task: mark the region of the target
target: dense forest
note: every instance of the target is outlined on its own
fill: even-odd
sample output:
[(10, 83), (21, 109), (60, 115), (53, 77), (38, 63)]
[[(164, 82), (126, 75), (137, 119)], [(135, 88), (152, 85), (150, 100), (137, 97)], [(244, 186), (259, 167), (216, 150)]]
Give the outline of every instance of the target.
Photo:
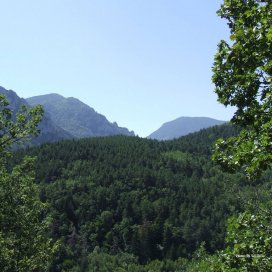
[(230, 215), (240, 211), (242, 202), (232, 193), (238, 187), (242, 194), (250, 191), (245, 178), (242, 174), (226, 174), (210, 160), (212, 143), (219, 137), (227, 137), (237, 134), (238, 130), (229, 124), (203, 130), (176, 140), (162, 142), (134, 137), (120, 136), (61, 141), (53, 144), (44, 144), (38, 147), (19, 150), (16, 154), (14, 163), (18, 163), (26, 154), (36, 158), (36, 179), (39, 184), (41, 201), (50, 203), (50, 212), (53, 218), (49, 235), (62, 243), (51, 267), (51, 271), (87, 271), (91, 256), (106, 256), (110, 258), (121, 255), (129, 256), (132, 263), (145, 265), (154, 260), (177, 260), (178, 258), (191, 259), (203, 244), (206, 253), (212, 253), (224, 247), (226, 220)]
[[(214, 60), (212, 79), (219, 102), (226, 106), (235, 106), (236, 110), (230, 124), (210, 128), (175, 140), (162, 142), (136, 137), (120, 136), (89, 138), (77, 140), (66, 140), (34, 147), (27, 147), (24, 142), (38, 135), (37, 127), (42, 119), (43, 111), (41, 105), (30, 108), (24, 106), (14, 115), (4, 96), (0, 96), (0, 270), (4, 272), (46, 271), (95, 272), (177, 272), (181, 271), (238, 272), (272, 271), (272, 204), (271, 200), (272, 154), (272, 97), (271, 92), (272, 60), (272, 1), (240, 0), (231, 1), (225, 0), (218, 11), (218, 15), (228, 20), (231, 44), (223, 40), (219, 44)], [(17, 144), (24, 144), (20, 150)]]

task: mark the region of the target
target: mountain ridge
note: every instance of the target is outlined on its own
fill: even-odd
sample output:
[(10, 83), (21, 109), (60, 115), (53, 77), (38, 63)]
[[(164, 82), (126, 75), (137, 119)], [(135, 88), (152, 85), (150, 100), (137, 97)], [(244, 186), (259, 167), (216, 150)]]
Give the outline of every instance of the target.
[[(41, 131), (39, 135), (35, 138), (31, 140), (31, 144), (38, 144), (46, 142), (52, 142), (67, 139), (71, 139), (73, 138), (71, 134), (56, 125), (51, 119), (51, 118), (47, 112), (45, 112), (42, 120), (38, 126), (38, 129)], [(29, 107), (29, 105), (26, 100), (26, 99), (19, 97), (16, 92), (12, 90), (8, 90), (0, 86), (0, 93), (5, 95), (5, 96), (9, 103), (9, 108), (12, 109), (13, 113), (13, 117), (11, 118), (15, 119), (15, 115), (22, 105), (27, 105), (25, 106)]]
[[(43, 120), (39, 126), (41, 133), (39, 138), (33, 139), (33, 143), (50, 142), (67, 139), (105, 136), (120, 135), (135, 136), (134, 132), (122, 127), (119, 127), (116, 122), (109, 122), (105, 116), (95, 111), (95, 109), (76, 98), (72, 97), (68, 97), (66, 98), (57, 93), (53, 93), (35, 96), (24, 99), (19, 97), (13, 90), (7, 90), (0, 86), (0, 93), (3, 93), (7, 97), (14, 112), (16, 113), (21, 104), (32, 106), (39, 104), (43, 106), (45, 113)], [(228, 121), (223, 121), (207, 117), (194, 117), (184, 116), (165, 123), (158, 129), (145, 138), (160, 140), (170, 140), (193, 133), (205, 128), (226, 123)]]
[(70, 97), (66, 98), (56, 93), (48, 94), (26, 98), (27, 99), (19, 97), (15, 91), (6, 89), (0, 86), (0, 93), (5, 95), (10, 104), (9, 107), (13, 110), (14, 114), (13, 118), (15, 119), (15, 113), (19, 110), (20, 106), (25, 105), (29, 108), (38, 104), (42, 105), (44, 109), (44, 117), (38, 127), (41, 131), (40, 135), (32, 140), (30, 144), (40, 144), (46, 142), (52, 142), (67, 139), (90, 137), (121, 135), (135, 136), (134, 132), (130, 131), (126, 128), (119, 127), (116, 122), (110, 123), (105, 116), (96, 112), (93, 108), (82, 102), (78, 98)]
[(217, 125), (221, 125), (227, 122), (228, 121), (223, 121), (215, 119), (208, 117), (192, 117), (184, 116), (175, 119), (171, 121), (165, 123), (158, 129), (149, 135), (147, 138), (159, 140), (170, 140), (181, 137), (200, 130), (206, 128)]
[(67, 131), (71, 134), (76, 138), (89, 137), (106, 136), (115, 135), (123, 135), (134, 136), (134, 132), (127, 129), (128, 128), (119, 127), (116, 122), (110, 123), (105, 116), (101, 114), (96, 112), (93, 108), (76, 98), (72, 97), (66, 98), (58, 94), (53, 93), (44, 95), (27, 98), (26, 101), (32, 106), (39, 104), (43, 106), (45, 110), (49, 113), (57, 125)]

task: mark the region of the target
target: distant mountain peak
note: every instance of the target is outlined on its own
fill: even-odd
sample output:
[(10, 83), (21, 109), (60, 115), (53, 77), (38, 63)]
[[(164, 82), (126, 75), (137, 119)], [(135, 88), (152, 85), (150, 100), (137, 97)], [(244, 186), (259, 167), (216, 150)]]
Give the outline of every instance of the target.
[(124, 135), (134, 136), (134, 132), (128, 130), (128, 129), (120, 127), (115, 123), (111, 123), (107, 120), (105, 116), (96, 112), (93, 108), (84, 103), (77, 98), (71, 97), (66, 98), (57, 94), (49, 94), (47, 95), (38, 96), (32, 97), (27, 99), (27, 102), (31, 105), (41, 104), (51, 117), (57, 125), (67, 131), (71, 134), (76, 138), (89, 137), (104, 136), (117, 135), (121, 134)]
[(32, 99), (32, 98), (34, 99), (38, 97), (41, 98), (50, 97), (54, 98), (65, 99), (63, 96), (57, 93), (50, 93), (48, 94), (33, 96), (29, 98), (26, 99)]
[[(64, 139), (72, 139), (72, 135), (71, 135), (66, 131), (56, 125), (51, 119), (48, 113), (46, 111), (43, 117), (43, 119), (39, 125), (39, 128), (41, 132), (39, 136), (31, 141), (32, 144), (37, 144), (45, 142), (51, 142), (58, 141)], [(13, 111), (15, 114), (19, 109), (22, 105), (30, 106), (29, 105), (25, 99), (19, 97), (14, 91), (5, 89), (6, 88), (0, 87), (0, 93), (4, 94), (6, 98), (9, 102), (9, 106)]]
[(92, 108), (78, 99), (73, 97), (66, 98), (61, 95), (54, 93), (36, 96), (25, 99), (19, 97), (14, 91), (6, 89), (0, 86), (0, 93), (4, 94), (10, 103), (10, 107), (16, 113), (22, 104), (29, 106), (33, 106), (39, 104), (43, 106), (45, 113), (43, 120), (39, 126), (41, 133), (38, 138), (34, 139), (32, 143), (37, 143), (57, 141), (63, 139), (101, 136), (120, 135), (126, 135), (133, 136), (135, 135), (133, 131), (129, 131), (127, 128), (119, 127), (116, 122), (110, 123), (103, 115), (98, 113)]
[(175, 119), (175, 120), (164, 123), (160, 128), (148, 136), (148, 138), (160, 140), (170, 140), (176, 138), (186, 135), (190, 133), (196, 132), (202, 129), (217, 125), (220, 125), (227, 122), (225, 121), (218, 120), (208, 117), (193, 117), (183, 116), (185, 117), (180, 117)]

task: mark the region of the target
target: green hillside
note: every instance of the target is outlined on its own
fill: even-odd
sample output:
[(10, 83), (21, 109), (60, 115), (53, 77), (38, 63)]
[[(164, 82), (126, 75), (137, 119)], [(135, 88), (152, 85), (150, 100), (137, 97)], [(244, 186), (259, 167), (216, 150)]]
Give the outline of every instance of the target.
[(90, 254), (108, 254), (112, 256), (119, 254), (128, 254), (137, 260), (136, 263), (145, 264), (157, 259), (162, 260), (182, 258), (191, 258), (200, 245), (205, 241), (205, 249), (211, 253), (224, 247), (226, 219), (240, 209), (239, 201), (232, 192), (232, 184), (245, 184), (244, 177), (240, 174), (233, 175), (224, 173), (210, 161), (211, 145), (218, 136), (229, 136), (237, 133), (237, 129), (229, 125), (210, 128), (173, 141), (162, 142), (134, 137), (120, 136), (64, 141), (53, 144), (44, 144), (39, 147), (18, 151), (15, 157), (17, 161), (26, 154), (37, 157), (37, 177), (41, 190), (41, 200), (49, 202), (53, 219), (50, 236), (60, 240), (62, 245), (51, 271), (72, 271), (73, 267), (88, 266)]

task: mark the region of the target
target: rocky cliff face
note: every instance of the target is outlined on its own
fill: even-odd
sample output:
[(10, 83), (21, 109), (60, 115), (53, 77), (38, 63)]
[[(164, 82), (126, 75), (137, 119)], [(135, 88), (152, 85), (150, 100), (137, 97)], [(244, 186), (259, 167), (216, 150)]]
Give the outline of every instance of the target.
[(0, 87), (0, 93), (5, 95), (10, 104), (9, 106), (14, 112), (14, 118), (21, 105), (33, 106), (38, 104), (42, 105), (45, 111), (43, 119), (39, 126), (41, 132), (39, 136), (31, 141), (34, 144), (39, 144), (45, 142), (52, 142), (64, 139), (80, 138), (85, 137), (109, 136), (114, 135), (123, 135), (134, 136), (134, 132), (130, 131), (126, 128), (119, 127), (116, 122), (110, 123), (103, 115), (98, 113), (92, 108), (75, 98), (65, 98), (60, 95), (56, 94), (43, 95), (25, 99), (21, 98), (13, 91)]
[(39, 104), (43, 106), (46, 112), (50, 115), (51, 119), (55, 122), (55, 124), (68, 132), (76, 138), (89, 137), (101, 136), (120, 135), (118, 134), (134, 136), (134, 133), (129, 131), (128, 129), (119, 127), (116, 123), (110, 123), (106, 118), (106, 117), (98, 113), (92, 108), (75, 98), (65, 98), (57, 94), (50, 94), (28, 98), (27, 101), (31, 106)]

